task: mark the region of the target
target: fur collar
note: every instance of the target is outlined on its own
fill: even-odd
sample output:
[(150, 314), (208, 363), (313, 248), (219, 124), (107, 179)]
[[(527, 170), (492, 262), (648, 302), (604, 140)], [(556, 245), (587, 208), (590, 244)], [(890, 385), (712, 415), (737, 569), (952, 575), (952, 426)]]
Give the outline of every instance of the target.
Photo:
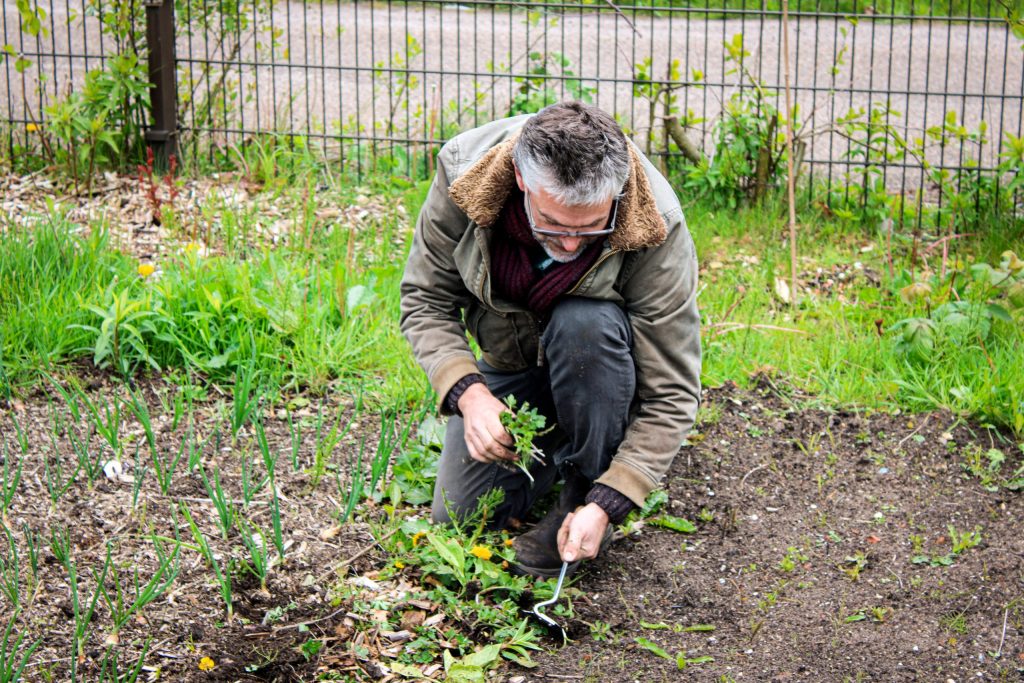
[[(449, 193), (456, 205), (481, 227), (491, 227), (496, 220), (516, 181), (512, 153), (516, 138), (513, 137), (491, 148), (461, 176), (451, 183)], [(617, 229), (609, 238), (610, 247), (617, 250), (633, 250), (660, 245), (667, 237), (667, 226), (659, 211), (639, 153), (630, 145), (630, 175), (624, 187), (617, 214)]]

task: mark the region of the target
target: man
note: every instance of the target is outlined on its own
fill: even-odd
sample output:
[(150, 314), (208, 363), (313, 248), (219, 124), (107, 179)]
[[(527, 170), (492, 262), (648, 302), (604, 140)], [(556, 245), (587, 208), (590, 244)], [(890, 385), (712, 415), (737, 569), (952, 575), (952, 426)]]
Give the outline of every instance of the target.
[[(401, 288), (401, 327), (440, 400), (439, 411), (450, 416), (438, 471), (432, 515), (437, 523), (474, 511), (479, 497), (495, 487), (504, 490), (504, 501), (494, 513), (492, 525), (501, 528), (522, 517), (559, 478), (565, 480), (557, 503), (534, 528), (515, 539), (517, 570), (536, 576), (556, 576), (564, 560), (574, 571), (581, 560), (596, 558), (617, 524), (654, 489), (668, 469), (694, 419), (699, 399), (700, 352), (696, 256), (677, 198), (671, 188), (604, 111), (581, 102), (552, 105), (537, 114), (496, 121), (453, 138), (439, 152), (437, 173), (421, 212)], [(531, 466), (533, 482), (518, 469), (506, 467), (514, 443), (499, 419), (509, 395), (538, 409), (556, 428), (538, 440), (547, 462)], [(483, 356), (477, 360), (466, 338), (467, 328)]]

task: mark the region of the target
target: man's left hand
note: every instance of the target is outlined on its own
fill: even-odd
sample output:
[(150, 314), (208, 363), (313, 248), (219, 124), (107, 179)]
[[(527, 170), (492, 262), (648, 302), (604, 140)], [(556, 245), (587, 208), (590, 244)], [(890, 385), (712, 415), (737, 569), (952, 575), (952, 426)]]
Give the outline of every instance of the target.
[(567, 515), (559, 530), (557, 539), (559, 552), (563, 561), (572, 562), (579, 560), (588, 560), (597, 557), (603, 537), (609, 523), (609, 517), (602, 508), (595, 503), (590, 503), (575, 512)]

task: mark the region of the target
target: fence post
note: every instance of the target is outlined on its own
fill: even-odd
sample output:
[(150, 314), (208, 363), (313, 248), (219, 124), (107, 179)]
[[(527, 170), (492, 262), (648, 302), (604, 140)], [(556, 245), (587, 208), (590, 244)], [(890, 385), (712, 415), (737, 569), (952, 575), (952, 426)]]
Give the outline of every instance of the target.
[(149, 80), (152, 84), (151, 91), (152, 125), (145, 135), (146, 142), (153, 149), (155, 166), (161, 170), (166, 170), (171, 155), (177, 155), (176, 59), (175, 53), (174, 0), (146, 0), (147, 43), (149, 48), (148, 63)]

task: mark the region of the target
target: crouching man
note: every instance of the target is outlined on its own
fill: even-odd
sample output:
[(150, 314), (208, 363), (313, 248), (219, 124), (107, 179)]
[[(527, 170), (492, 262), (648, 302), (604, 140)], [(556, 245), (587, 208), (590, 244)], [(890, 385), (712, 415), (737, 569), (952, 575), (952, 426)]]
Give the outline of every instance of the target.
[[(431, 514), (438, 523), (473, 511), (480, 496), (497, 487), (504, 490), (504, 498), (491, 523), (500, 528), (523, 517), (555, 481), (564, 481), (558, 500), (537, 525), (514, 540), (518, 571), (537, 576), (557, 575), (564, 560), (573, 569), (605, 548), (613, 528), (660, 483), (694, 420), (699, 400), (700, 351), (696, 255), (678, 200), (668, 183), (636, 148), (607, 113), (583, 103), (561, 103), (531, 115), (495, 121), (454, 137), (439, 152), (436, 177), (420, 214), (401, 288), (401, 327), (440, 400), (440, 412), (449, 415)], [(530, 467), (534, 482), (517, 469), (500, 466), (515, 455), (500, 418), (508, 394), (537, 408), (556, 428), (537, 440), (547, 461)], [(467, 340), (467, 329), (483, 356), (478, 360)]]

